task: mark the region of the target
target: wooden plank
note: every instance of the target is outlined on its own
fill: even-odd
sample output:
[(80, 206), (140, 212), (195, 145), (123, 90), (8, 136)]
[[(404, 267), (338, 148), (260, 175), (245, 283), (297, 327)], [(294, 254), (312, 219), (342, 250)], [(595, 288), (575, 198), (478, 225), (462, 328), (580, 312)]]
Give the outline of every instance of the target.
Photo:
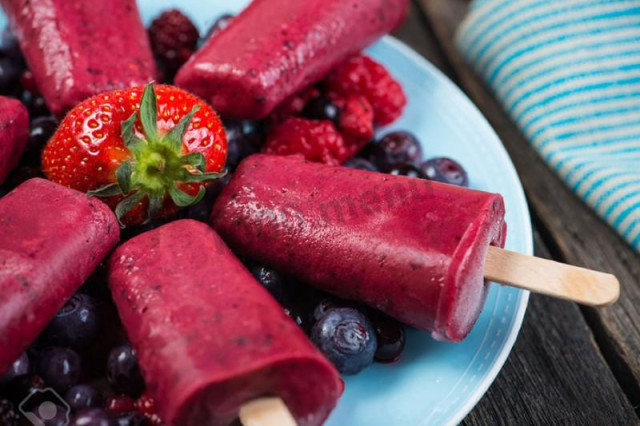
[(466, 13), (467, 3), (463, 0), (419, 0), (422, 9), (445, 53), (458, 81), (483, 112), (499, 135), (510, 154), (520, 175), (531, 205), (538, 216), (544, 238), (552, 250), (555, 259), (583, 267), (614, 273), (622, 284), (620, 300), (612, 307), (603, 309), (583, 308), (583, 312), (604, 355), (631, 402), (633, 406), (640, 406), (640, 305), (640, 257), (611, 229), (588, 208), (554, 175), (530, 146), (498, 103), (465, 63), (455, 48), (453, 40), (454, 32)]
[[(616, 424), (637, 424), (638, 420), (629, 402), (602, 356), (578, 307), (574, 304), (539, 295), (532, 295), (527, 313), (519, 337), (505, 365), (486, 395), (464, 421), (463, 425), (470, 425), (577, 424), (609, 425)], [(550, 258), (549, 253), (536, 233), (536, 256)]]

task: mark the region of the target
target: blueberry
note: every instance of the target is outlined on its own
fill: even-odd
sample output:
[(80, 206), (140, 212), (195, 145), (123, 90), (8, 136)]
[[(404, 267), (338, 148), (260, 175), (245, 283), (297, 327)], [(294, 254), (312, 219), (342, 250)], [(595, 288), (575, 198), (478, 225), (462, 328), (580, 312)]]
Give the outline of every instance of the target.
[(115, 420), (108, 415), (104, 410), (96, 408), (84, 410), (75, 415), (69, 426), (116, 426)]
[(338, 305), (331, 299), (326, 298), (321, 300), (315, 308), (313, 312), (313, 317), (314, 321), (318, 321), (327, 314), (330, 309), (338, 308)]
[(264, 130), (260, 122), (232, 120), (225, 120), (224, 125), (226, 132), (228, 148), (227, 159), (227, 167), (234, 169), (239, 163), (243, 159), (248, 156), (257, 152), (263, 143), (264, 137)]
[(132, 412), (119, 415), (116, 419), (116, 426), (148, 426), (149, 422), (147, 418), (142, 414), (137, 412)]
[(107, 397), (106, 401), (104, 406), (107, 411), (113, 415), (119, 415), (124, 413), (131, 412), (135, 410), (135, 401), (131, 397), (124, 395), (120, 395), (114, 394)]
[(67, 346), (76, 349), (82, 349), (88, 347), (94, 340), (100, 328), (100, 318), (98, 306), (95, 300), (87, 294), (77, 293), (70, 299), (49, 324), (43, 333), (42, 337), (43, 341), (52, 346)]
[(24, 352), (13, 362), (9, 368), (0, 378), (0, 385), (5, 385), (17, 377), (28, 375), (30, 371), (30, 363), (28, 355), (26, 352)]
[(342, 374), (356, 374), (371, 364), (373, 361), (377, 346), (376, 334), (372, 324), (363, 314), (352, 308), (338, 308), (328, 310), (326, 314), (314, 325), (311, 331), (311, 339)]
[(33, 118), (43, 116), (50, 116), (51, 113), (46, 104), (43, 97), (38, 94), (34, 94), (29, 91), (22, 91), (21, 99), (27, 108), (29, 112), (29, 116)]
[(302, 113), (303, 116), (309, 119), (316, 120), (327, 120), (333, 122), (337, 129), (340, 127), (339, 116), (340, 116), (340, 112), (337, 106), (328, 98), (324, 96), (320, 96), (310, 100), (306, 105)]
[(77, 352), (69, 348), (55, 347), (50, 347), (42, 350), (38, 355), (38, 368), (45, 382), (59, 392), (64, 392), (71, 387), (78, 383), (82, 375), (81, 360)]
[(30, 133), (22, 159), (29, 162), (30, 164), (39, 165), (40, 163), (41, 151), (57, 128), (59, 122), (52, 116), (45, 116), (43, 117), (36, 117), (31, 123)]
[(27, 396), (36, 391), (45, 389), (47, 386), (43, 379), (37, 375), (31, 375), (29, 376), (20, 376), (11, 381), (8, 386), (11, 391), (7, 396), (15, 403), (18, 404), (24, 400)]
[(420, 169), (427, 179), (440, 182), (466, 187), (469, 185), (467, 173), (459, 163), (447, 157), (438, 157), (427, 160), (421, 164)]
[(375, 355), (375, 360), (379, 362), (386, 363), (394, 362), (398, 360), (405, 347), (405, 333), (404, 326), (397, 321), (380, 312), (376, 312), (371, 317), (376, 333), (378, 345)]
[(224, 14), (219, 17), (216, 20), (209, 29), (203, 39), (205, 41), (215, 34), (224, 29), (229, 25), (234, 18), (233, 14)]
[(141, 395), (145, 388), (145, 385), (134, 350), (130, 345), (125, 345), (114, 348), (110, 353), (107, 362), (107, 379), (115, 391), (122, 393), (135, 398)]
[(0, 94), (11, 95), (16, 94), (16, 88), (19, 87), (19, 81), (21, 72), (21, 68), (17, 65), (15, 61), (7, 57), (0, 58)]
[(389, 168), (388, 173), (394, 175), (411, 177), (412, 178), (423, 178), (425, 177), (419, 168), (410, 163), (396, 163)]
[(70, 388), (66, 393), (64, 397), (69, 406), (75, 413), (85, 409), (99, 407), (102, 402), (102, 398), (99, 392), (93, 387), (89, 385), (77, 385)]
[(369, 161), (363, 158), (358, 157), (354, 157), (347, 160), (344, 164), (344, 166), (349, 168), (375, 172), (379, 170)]
[(284, 303), (285, 289), (285, 284), (283, 279), (277, 271), (258, 264), (250, 264), (249, 269), (256, 279), (270, 292), (273, 297), (281, 303)]
[(0, 425), (7, 426), (18, 426), (20, 418), (15, 407), (12, 402), (6, 399), (0, 399)]
[(405, 163), (418, 164), (422, 159), (422, 149), (420, 144), (416, 137), (410, 133), (402, 131), (396, 131), (386, 135), (372, 147), (374, 160), (380, 170), (387, 172), (396, 163)]
[(4, 57), (8, 57), (14, 60), (18, 64), (22, 67), (24, 67), (24, 58), (20, 49), (18, 41), (14, 34), (11, 30), (9, 26), (5, 26), (0, 35), (0, 54)]

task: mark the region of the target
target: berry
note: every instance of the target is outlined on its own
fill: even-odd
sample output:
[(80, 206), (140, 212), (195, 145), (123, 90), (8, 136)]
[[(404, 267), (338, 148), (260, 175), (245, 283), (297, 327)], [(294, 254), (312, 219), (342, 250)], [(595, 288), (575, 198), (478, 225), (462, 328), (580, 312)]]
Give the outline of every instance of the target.
[(256, 279), (270, 292), (273, 297), (281, 303), (283, 303), (285, 292), (285, 287), (284, 280), (277, 271), (257, 264), (252, 264), (249, 269)]
[(18, 404), (24, 400), (27, 396), (36, 391), (45, 389), (47, 386), (42, 378), (37, 375), (32, 375), (30, 376), (20, 376), (11, 381), (8, 387), (11, 391), (7, 396), (16, 404)]
[(20, 66), (24, 67), (24, 58), (20, 49), (18, 41), (14, 34), (11, 30), (9, 26), (5, 26), (0, 35), (0, 56), (7, 57), (15, 61)]
[(82, 349), (88, 347), (94, 340), (100, 329), (100, 317), (97, 303), (92, 297), (86, 294), (78, 293), (72, 297), (56, 315), (43, 332), (42, 337), (43, 341), (52, 346), (67, 346), (76, 349)]
[(126, 413), (116, 417), (116, 426), (145, 426), (149, 425), (149, 420), (143, 414), (136, 412), (129, 412), (131, 413)]
[(360, 312), (352, 308), (337, 308), (328, 310), (325, 315), (316, 322), (311, 331), (311, 339), (342, 374), (356, 374), (372, 363), (377, 346), (375, 331), (370, 321)]
[(267, 154), (284, 155), (302, 154), (307, 160), (334, 165), (338, 165), (345, 161), (349, 156), (344, 140), (330, 121), (314, 121), (297, 118), (289, 118), (270, 132), (262, 151)]
[(107, 362), (107, 379), (115, 391), (122, 393), (135, 398), (141, 395), (145, 388), (145, 385), (134, 350), (130, 345), (125, 345), (114, 348), (110, 353)]
[(224, 125), (226, 131), (228, 148), (227, 163), (227, 167), (234, 169), (242, 159), (258, 151), (262, 141), (261, 140), (259, 125), (249, 121), (225, 120)]
[(113, 415), (117, 415), (133, 411), (135, 410), (135, 401), (131, 397), (124, 395), (110, 395), (107, 399), (104, 406), (107, 411)]
[(378, 346), (375, 355), (375, 360), (384, 363), (390, 363), (398, 360), (405, 346), (405, 333), (404, 326), (400, 323), (384, 314), (377, 312), (371, 315), (372, 322), (376, 331)]
[(18, 377), (27, 375), (30, 371), (30, 361), (27, 353), (24, 352), (12, 363), (8, 369), (0, 378), (0, 385), (4, 385), (7, 384), (14, 379)]
[(22, 162), (27, 162), (34, 165), (40, 165), (41, 152), (48, 140), (54, 133), (58, 125), (58, 121), (52, 116), (46, 116), (42, 117), (37, 117), (31, 121), (31, 126), (29, 138), (27, 141), (25, 151), (22, 158)]
[(101, 409), (97, 408), (90, 408), (92, 409), (87, 409), (80, 412), (75, 416), (69, 426), (116, 426), (115, 420), (110, 417), (106, 412)]
[(203, 40), (204, 42), (210, 38), (215, 34), (219, 32), (228, 27), (234, 18), (234, 16), (230, 14), (223, 14), (215, 20), (207, 32)]
[(0, 60), (0, 94), (7, 95), (13, 95), (20, 79), (21, 68), (12, 58), (2, 57)]
[(466, 187), (469, 185), (467, 173), (459, 163), (447, 157), (437, 157), (426, 161), (421, 164), (420, 169), (427, 179), (440, 182)]
[(315, 308), (313, 314), (314, 321), (318, 321), (327, 314), (328, 311), (340, 307), (331, 299), (326, 298), (321, 300)]
[(383, 171), (388, 171), (392, 165), (403, 162), (417, 165), (422, 159), (422, 149), (420, 143), (411, 133), (403, 131), (397, 131), (386, 134), (378, 143), (373, 145), (372, 152), (377, 166)]
[(347, 160), (344, 164), (344, 166), (349, 168), (362, 170), (375, 172), (379, 171), (372, 163), (367, 160), (363, 158), (358, 157), (354, 157)]
[(299, 117), (303, 112), (305, 108), (311, 101), (320, 96), (320, 91), (315, 87), (312, 86), (291, 96), (287, 99), (281, 102), (275, 110), (269, 115), (268, 120), (270, 127), (274, 128), (281, 124), (288, 119), (294, 117)]
[(340, 122), (341, 126), (341, 132), (346, 142), (349, 157), (353, 156), (365, 146), (372, 139), (374, 134), (373, 123), (373, 111), (371, 105), (364, 96), (357, 95), (350, 95), (341, 104)]
[(32, 72), (27, 69), (21, 74), (20, 78), (20, 82), (23, 89), (29, 92), (34, 95), (40, 95), (40, 91), (37, 86), (35, 79)]
[(71, 387), (78, 383), (82, 375), (81, 362), (80, 356), (73, 349), (58, 347), (49, 347), (41, 351), (38, 356), (38, 368), (45, 382), (59, 392), (64, 392)]
[(163, 423), (161, 419), (156, 412), (155, 402), (151, 396), (146, 392), (140, 397), (136, 401), (136, 410), (145, 416), (148, 420), (151, 425), (158, 426), (162, 425)]
[(405, 176), (413, 178), (424, 178), (423, 173), (414, 165), (410, 163), (397, 163), (392, 165), (391, 165), (388, 171), (389, 174), (401, 176)]
[(139, 87), (106, 93), (85, 100), (70, 111), (44, 149), (42, 157), (43, 169), (49, 180), (100, 197), (114, 209), (120, 221), (127, 224), (140, 224), (151, 218), (165, 217), (175, 213), (179, 208), (195, 204), (204, 196), (206, 182), (220, 177), (219, 171), (223, 170), (227, 149), (226, 136), (220, 119), (208, 105), (194, 95), (172, 86), (162, 85), (149, 85), (145, 88)]
[(89, 385), (77, 385), (70, 388), (66, 393), (64, 397), (69, 406), (75, 413), (85, 409), (99, 407), (102, 402), (102, 398), (99, 392), (93, 387)]
[(0, 399), (0, 425), (7, 426), (18, 426), (20, 418), (12, 402), (8, 400), (4, 399)]
[(153, 20), (148, 30), (150, 43), (155, 56), (166, 68), (167, 73), (171, 76), (183, 65), (196, 49), (199, 39), (199, 33), (197, 29), (190, 19), (177, 9), (174, 9), (163, 12), (160, 16)]
[(336, 68), (327, 78), (326, 85), (328, 92), (339, 96), (360, 95), (365, 96), (373, 108), (375, 117), (375, 124), (384, 125), (391, 123), (400, 116), (406, 103), (406, 98), (401, 85), (394, 79), (384, 66), (365, 56), (355, 56)]
[(47, 106), (45, 101), (43, 97), (37, 94), (34, 94), (28, 91), (23, 91), (21, 96), (21, 100), (28, 110), (31, 118), (51, 115), (51, 113)]
[(312, 99), (307, 103), (302, 112), (302, 115), (306, 118), (314, 120), (327, 120), (333, 122), (336, 128), (340, 129), (340, 111), (336, 104), (335, 104), (327, 97), (323, 96), (319, 96)]

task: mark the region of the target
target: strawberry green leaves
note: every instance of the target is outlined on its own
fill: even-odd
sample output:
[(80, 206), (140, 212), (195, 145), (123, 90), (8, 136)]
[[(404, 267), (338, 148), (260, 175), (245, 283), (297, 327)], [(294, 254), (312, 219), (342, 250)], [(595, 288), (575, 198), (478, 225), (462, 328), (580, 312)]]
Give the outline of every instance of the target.
[[(145, 87), (141, 97), (139, 110), (121, 123), (121, 136), (123, 144), (129, 152), (131, 158), (122, 162), (115, 172), (115, 182), (94, 191), (90, 191), (88, 195), (103, 197), (122, 196), (115, 209), (116, 216), (122, 225), (121, 219), (143, 202), (147, 202), (147, 220), (159, 216), (168, 200), (179, 207), (185, 207), (198, 203), (203, 197), (205, 193), (204, 183), (211, 180), (221, 178), (225, 173), (208, 173), (206, 157), (200, 152), (184, 153), (187, 149), (183, 141), (196, 113), (201, 109), (199, 105), (194, 105), (190, 112), (184, 115), (175, 126), (165, 133), (158, 130), (158, 112), (157, 95), (152, 83)], [(190, 192), (198, 192), (194, 195), (184, 190), (188, 188)]]

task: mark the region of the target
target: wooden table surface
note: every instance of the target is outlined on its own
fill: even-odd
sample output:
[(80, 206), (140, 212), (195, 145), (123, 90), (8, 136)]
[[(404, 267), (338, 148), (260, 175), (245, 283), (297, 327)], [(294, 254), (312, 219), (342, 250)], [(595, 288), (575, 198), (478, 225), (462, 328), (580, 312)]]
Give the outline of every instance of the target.
[(464, 90), (483, 113), (500, 136), (518, 171), (527, 195), (535, 229), (535, 247), (537, 255), (577, 265), (613, 273), (619, 277), (622, 286), (620, 300), (612, 308), (600, 309), (588, 308), (538, 295), (532, 295), (520, 335), (504, 367), (487, 393), (464, 421), (464, 425), (527, 424), (625, 425), (640, 424), (640, 268), (640, 256), (566, 188), (537, 155), (491, 94), (463, 61), (453, 45), (453, 34), (466, 13), (468, 2), (464, 0), (414, 0), (408, 20), (394, 35), (428, 59)]

